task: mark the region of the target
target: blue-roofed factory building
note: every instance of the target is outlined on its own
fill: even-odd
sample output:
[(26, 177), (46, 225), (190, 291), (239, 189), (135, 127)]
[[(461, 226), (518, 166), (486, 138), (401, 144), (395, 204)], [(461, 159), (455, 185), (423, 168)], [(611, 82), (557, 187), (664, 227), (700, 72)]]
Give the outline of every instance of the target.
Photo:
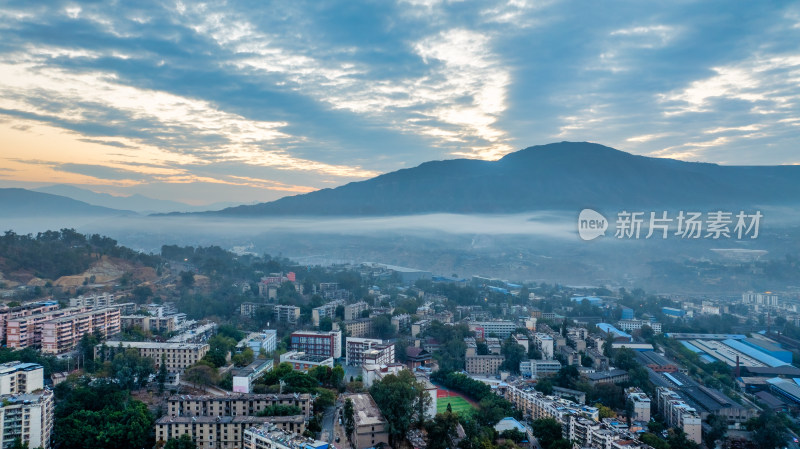
[(625, 341), (626, 342), (632, 342), (632, 336), (629, 334), (618, 329), (612, 325), (607, 323), (599, 323), (595, 326), (601, 331), (606, 334), (613, 334), (615, 342)]
[(685, 311), (681, 309), (666, 307), (662, 307), (662, 313), (668, 316), (675, 317), (682, 317), (686, 315)]
[(746, 338), (742, 343), (788, 364), (792, 364), (792, 353), (776, 344), (761, 338)]
[(630, 320), (634, 319), (634, 312), (632, 308), (622, 306), (622, 311), (621, 320)]
[(722, 343), (748, 356), (753, 358), (766, 365), (771, 367), (775, 367), (790, 364), (782, 361), (766, 353), (747, 345), (739, 340), (728, 339), (730, 340), (723, 340)]
[(571, 299), (572, 301), (577, 303), (581, 303), (585, 300), (589, 302), (589, 304), (595, 306), (599, 306), (603, 304), (603, 300), (600, 298), (593, 296), (573, 296)]

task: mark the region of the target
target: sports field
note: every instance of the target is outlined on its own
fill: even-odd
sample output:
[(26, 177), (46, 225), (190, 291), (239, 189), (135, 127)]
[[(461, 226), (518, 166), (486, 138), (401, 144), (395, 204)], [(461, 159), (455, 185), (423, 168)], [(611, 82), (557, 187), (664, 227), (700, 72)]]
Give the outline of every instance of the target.
[(439, 390), (437, 396), (437, 413), (442, 413), (446, 411), (448, 403), (450, 403), (453, 412), (460, 414), (471, 413), (475, 410), (473, 407), (468, 401), (456, 394), (443, 390)]

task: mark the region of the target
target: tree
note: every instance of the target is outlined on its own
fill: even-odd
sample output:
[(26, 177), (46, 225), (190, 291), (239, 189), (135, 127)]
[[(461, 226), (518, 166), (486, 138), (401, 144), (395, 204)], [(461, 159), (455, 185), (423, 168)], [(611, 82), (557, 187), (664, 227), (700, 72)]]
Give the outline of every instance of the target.
[(331, 318), (326, 316), (326, 317), (321, 318), (319, 322), (319, 330), (324, 332), (331, 331), (333, 327), (333, 322)]
[(552, 449), (553, 444), (557, 441), (562, 439), (562, 428), (559, 422), (552, 418), (544, 418), (540, 419), (534, 420), (531, 427), (534, 434), (538, 440), (542, 449)]
[(167, 365), (166, 360), (166, 355), (162, 353), (158, 373), (156, 379), (158, 384), (159, 392), (163, 392), (164, 388), (168, 375)]
[(232, 362), (238, 367), (243, 367), (248, 365), (255, 360), (255, 356), (253, 350), (248, 347), (240, 353), (235, 354), (232, 358)]
[(599, 403), (598, 403), (594, 406), (599, 409), (598, 410), (600, 419), (609, 418), (613, 418), (617, 415), (616, 414), (612, 409)]
[(782, 447), (787, 437), (787, 430), (786, 423), (781, 415), (777, 415), (771, 409), (767, 408), (758, 417), (752, 418), (746, 422), (746, 428), (753, 433), (753, 439), (759, 449), (773, 449), (777, 447)]
[(427, 411), (431, 405), (432, 399), (425, 388), (424, 384), (415, 381), (413, 384), (414, 393), (413, 404), (414, 414), (418, 428), (422, 428), (424, 426)]
[(185, 370), (183, 378), (188, 382), (198, 385), (206, 386), (215, 384), (218, 380), (218, 372), (215, 368), (203, 363), (199, 362)]
[(518, 375), (520, 372), (519, 368), (520, 364), (526, 356), (526, 352), (524, 346), (518, 344), (510, 337), (504, 341), (501, 350), (501, 354), (506, 358), (501, 365), (501, 369), (511, 372)]
[(384, 314), (372, 318), (372, 328), (374, 335), (378, 338), (384, 339), (388, 339), (393, 337), (395, 332), (393, 325), (392, 325), (390, 316)]
[(722, 416), (714, 414), (710, 414), (706, 421), (709, 427), (709, 431), (704, 433), (703, 437), (706, 447), (711, 448), (715, 446), (716, 442), (724, 438), (727, 431), (727, 419)]
[(182, 285), (187, 288), (191, 288), (194, 284), (195, 278), (194, 273), (190, 271), (183, 271), (180, 273), (181, 283)]
[(667, 442), (656, 435), (652, 433), (643, 433), (640, 437), (641, 441), (649, 446), (653, 447), (655, 449), (670, 449), (670, 448)]
[(545, 395), (552, 395), (553, 391), (553, 386), (551, 382), (547, 379), (540, 379), (536, 384), (534, 388), (538, 391)]
[(408, 371), (404, 370), (396, 375), (391, 374), (385, 377), (379, 382), (374, 383), (370, 389), (370, 393), (386, 419), (389, 436), (389, 445), (396, 448), (410, 427), (413, 416), (406, 411), (413, 410), (413, 406), (415, 397), (413, 384), (416, 382), (414, 376)]
[(428, 422), (426, 429), (428, 434), (427, 449), (449, 449), (454, 447), (453, 442), (457, 436), (458, 416), (449, 411), (437, 414), (432, 421)]
[(196, 444), (192, 438), (189, 434), (182, 434), (179, 438), (175, 439), (169, 439), (164, 446), (164, 449), (196, 449)]
[(355, 429), (354, 412), (354, 408), (352, 400), (350, 398), (346, 398), (344, 406), (344, 410), (343, 423), (344, 423), (346, 436), (351, 446), (352, 446), (352, 437)]

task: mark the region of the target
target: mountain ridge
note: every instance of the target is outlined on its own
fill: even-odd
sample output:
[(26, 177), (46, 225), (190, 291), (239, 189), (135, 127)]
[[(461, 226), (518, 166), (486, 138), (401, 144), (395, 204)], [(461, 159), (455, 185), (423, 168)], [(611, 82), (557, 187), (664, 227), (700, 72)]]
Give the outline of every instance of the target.
[(201, 215), (256, 217), (264, 216), (384, 216), (435, 213), (516, 213), (540, 210), (574, 210), (582, 208), (642, 208), (650, 211), (694, 207), (716, 208), (751, 207), (766, 204), (796, 204), (800, 199), (800, 166), (727, 166), (703, 162), (692, 162), (635, 155), (595, 143), (581, 142), (561, 142), (531, 147), (506, 155), (497, 161), (458, 159), (425, 162), (416, 167), (403, 169), (341, 186), (283, 198), (270, 202), (239, 206), (221, 210), (195, 213)]

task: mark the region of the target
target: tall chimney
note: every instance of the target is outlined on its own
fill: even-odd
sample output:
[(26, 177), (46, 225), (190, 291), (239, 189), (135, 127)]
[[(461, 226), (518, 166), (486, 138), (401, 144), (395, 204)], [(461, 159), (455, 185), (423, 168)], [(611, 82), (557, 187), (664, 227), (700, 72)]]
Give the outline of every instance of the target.
[(737, 378), (741, 377), (740, 370), (740, 360), (738, 354), (736, 357), (736, 362), (735, 377)]

